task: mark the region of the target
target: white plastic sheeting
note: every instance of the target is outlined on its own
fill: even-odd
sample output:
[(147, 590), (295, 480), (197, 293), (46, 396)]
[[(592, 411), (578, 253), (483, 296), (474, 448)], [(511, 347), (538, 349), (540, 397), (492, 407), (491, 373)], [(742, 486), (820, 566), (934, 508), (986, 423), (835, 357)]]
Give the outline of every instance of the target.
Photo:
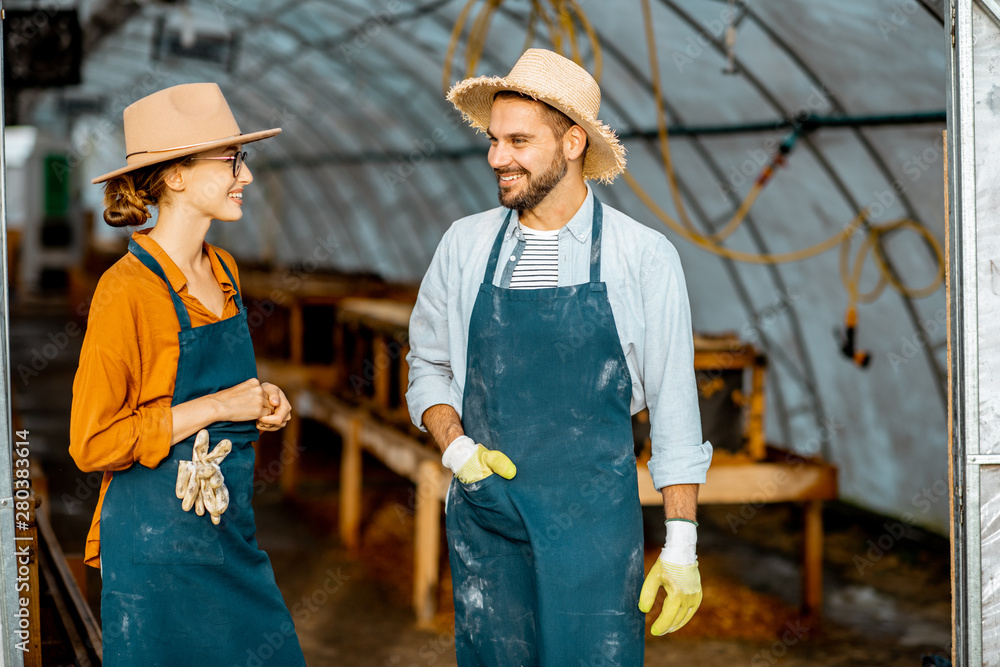
[[(214, 239), (241, 257), (286, 266), (305, 261), (322, 240), (328, 269), (375, 273), (394, 281), (419, 281), (441, 235), (453, 219), (496, 205), (494, 178), (486, 163), (487, 141), (464, 126), (443, 98), (441, 77), (451, 32), (465, 0), (190, 0), (184, 9), (147, 6), (87, 54), (82, 87), (46, 97), (35, 107), (39, 119), (60, 117), (63, 98), (101, 98), (103, 112), (72, 118), (74, 149), (86, 178), (118, 166), (125, 151), (119, 129), (121, 108), (136, 98), (175, 83), (211, 80), (221, 84), (244, 131), (282, 126), (281, 137), (249, 146), (256, 182), (248, 191), (245, 223), (217, 226)], [(764, 152), (786, 138), (795, 117), (842, 118), (899, 116), (899, 122), (826, 125), (800, 135), (791, 153), (726, 246), (752, 252), (786, 252), (812, 245), (841, 231), (866, 206), (877, 223), (908, 216), (926, 227), (943, 245), (942, 118), (906, 123), (913, 114), (944, 113), (946, 39), (940, 18), (915, 0), (776, 0), (734, 3), (705, 0), (652, 0), (652, 13), (677, 178), (694, 223), (707, 233), (726, 224), (762, 165)], [(624, 182), (596, 189), (603, 201), (664, 232), (679, 247), (698, 331), (735, 330), (764, 348), (771, 361), (768, 383), (768, 433), (770, 441), (807, 453), (821, 452), (840, 467), (842, 496), (852, 502), (943, 530), (949, 517), (947, 497), (925, 494), (947, 479), (944, 290), (915, 301), (888, 289), (875, 304), (860, 306), (859, 346), (872, 354), (871, 368), (860, 370), (840, 353), (836, 330), (842, 327), (847, 295), (839, 277), (837, 249), (807, 261), (772, 266), (742, 264), (710, 255), (665, 230)], [(655, 134), (657, 123), (640, 0), (580, 1), (601, 42), (603, 118), (623, 136), (632, 173), (664, 210), (674, 214)], [(234, 68), (182, 57), (150, 58), (159, 14), (185, 11), (190, 27), (225, 25), (240, 41)], [(476, 73), (505, 74), (524, 47), (529, 1), (507, 0), (495, 15)], [(925, 285), (935, 277), (933, 258), (917, 235), (898, 234), (887, 242), (892, 267), (906, 284)], [(727, 74), (724, 34), (731, 6), (738, 10), (732, 74)], [(463, 42), (457, 50), (452, 79), (464, 77)], [(861, 285), (871, 287), (878, 277), (870, 259)], [(595, 54), (584, 39), (580, 55), (592, 68)], [(96, 207), (99, 192), (87, 186), (83, 195)], [(534, 45), (549, 46), (541, 34)]]

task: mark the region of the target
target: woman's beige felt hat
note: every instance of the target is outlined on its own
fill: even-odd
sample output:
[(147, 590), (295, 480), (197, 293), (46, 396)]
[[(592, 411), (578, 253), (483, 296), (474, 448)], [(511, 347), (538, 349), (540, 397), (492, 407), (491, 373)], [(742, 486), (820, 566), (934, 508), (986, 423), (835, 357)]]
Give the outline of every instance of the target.
[(96, 184), (136, 169), (221, 147), (246, 144), (279, 134), (281, 129), (277, 128), (246, 134), (242, 134), (219, 86), (214, 83), (194, 83), (174, 86), (149, 95), (128, 106), (124, 111), (124, 128), (127, 166), (93, 179), (92, 183)]
[(567, 58), (548, 50), (540, 49), (528, 49), (520, 57), (506, 77), (479, 77), (467, 79), (454, 85), (446, 97), (463, 115), (470, 124), (484, 132), (489, 126), (494, 97), (500, 91), (512, 91), (530, 96), (563, 112), (588, 133), (589, 143), (584, 162), (583, 177), (588, 180), (597, 180), (608, 183), (625, 170), (625, 150), (612, 129), (597, 119), (601, 98), (600, 89), (596, 81), (586, 70)]

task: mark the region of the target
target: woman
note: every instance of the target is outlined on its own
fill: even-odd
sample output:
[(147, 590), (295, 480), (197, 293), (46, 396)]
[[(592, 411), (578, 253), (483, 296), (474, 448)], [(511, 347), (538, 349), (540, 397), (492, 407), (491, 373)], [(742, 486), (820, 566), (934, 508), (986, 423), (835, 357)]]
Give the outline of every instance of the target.
[[(257, 548), (251, 500), (255, 442), (261, 430), (275, 431), (286, 425), (292, 409), (279, 387), (259, 381), (234, 261), (228, 253), (203, 242), (213, 219), (232, 223), (242, 218), (242, 192), (253, 180), (242, 145), (279, 134), (280, 128), (242, 135), (217, 84), (204, 83), (175, 86), (143, 98), (124, 111), (127, 166), (93, 180), (106, 183), (104, 221), (115, 227), (144, 225), (152, 205), (159, 210), (154, 228), (133, 232), (128, 253), (103, 275), (94, 294), (73, 393), (70, 451), (81, 471), (105, 471), (100, 500), (87, 541), (86, 563), (102, 568), (102, 616), (105, 666), (250, 665), (304, 665), (291, 616), (281, 598), (267, 554)], [(219, 517), (219, 503), (206, 501), (186, 512), (175, 490), (181, 463), (205, 457), (193, 452), (196, 433), (206, 428), (213, 452), (223, 438), (232, 441), (232, 451), (217, 465), (232, 500)]]

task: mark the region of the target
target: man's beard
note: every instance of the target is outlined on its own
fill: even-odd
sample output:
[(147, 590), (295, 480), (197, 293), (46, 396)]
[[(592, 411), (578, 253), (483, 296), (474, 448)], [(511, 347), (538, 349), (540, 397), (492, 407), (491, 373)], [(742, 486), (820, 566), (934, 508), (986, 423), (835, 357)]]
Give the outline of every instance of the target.
[(561, 181), (566, 175), (568, 167), (568, 162), (562, 154), (558, 152), (546, 170), (536, 175), (524, 172), (527, 183), (519, 194), (505, 194), (503, 187), (499, 185), (499, 178), (503, 173), (497, 173), (498, 183), (498, 199), (502, 206), (521, 212), (533, 209), (538, 206)]

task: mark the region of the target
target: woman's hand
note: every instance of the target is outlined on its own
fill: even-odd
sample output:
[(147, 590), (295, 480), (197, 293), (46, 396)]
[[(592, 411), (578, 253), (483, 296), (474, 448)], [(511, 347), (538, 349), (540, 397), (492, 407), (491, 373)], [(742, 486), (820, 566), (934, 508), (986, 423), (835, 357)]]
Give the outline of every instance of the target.
[(257, 378), (251, 378), (239, 384), (211, 395), (212, 399), (217, 402), (218, 416), (216, 421), (229, 421), (236, 422), (258, 420), (266, 416), (271, 415), (273, 411), (269, 393), (265, 390), (265, 386), (274, 387), (273, 385), (262, 384)]
[(291, 406), (283, 391), (278, 386), (265, 382), (260, 385), (266, 395), (270, 414), (258, 418), (256, 422), (257, 428), (263, 431), (276, 431), (284, 427), (290, 419), (291, 411)]

